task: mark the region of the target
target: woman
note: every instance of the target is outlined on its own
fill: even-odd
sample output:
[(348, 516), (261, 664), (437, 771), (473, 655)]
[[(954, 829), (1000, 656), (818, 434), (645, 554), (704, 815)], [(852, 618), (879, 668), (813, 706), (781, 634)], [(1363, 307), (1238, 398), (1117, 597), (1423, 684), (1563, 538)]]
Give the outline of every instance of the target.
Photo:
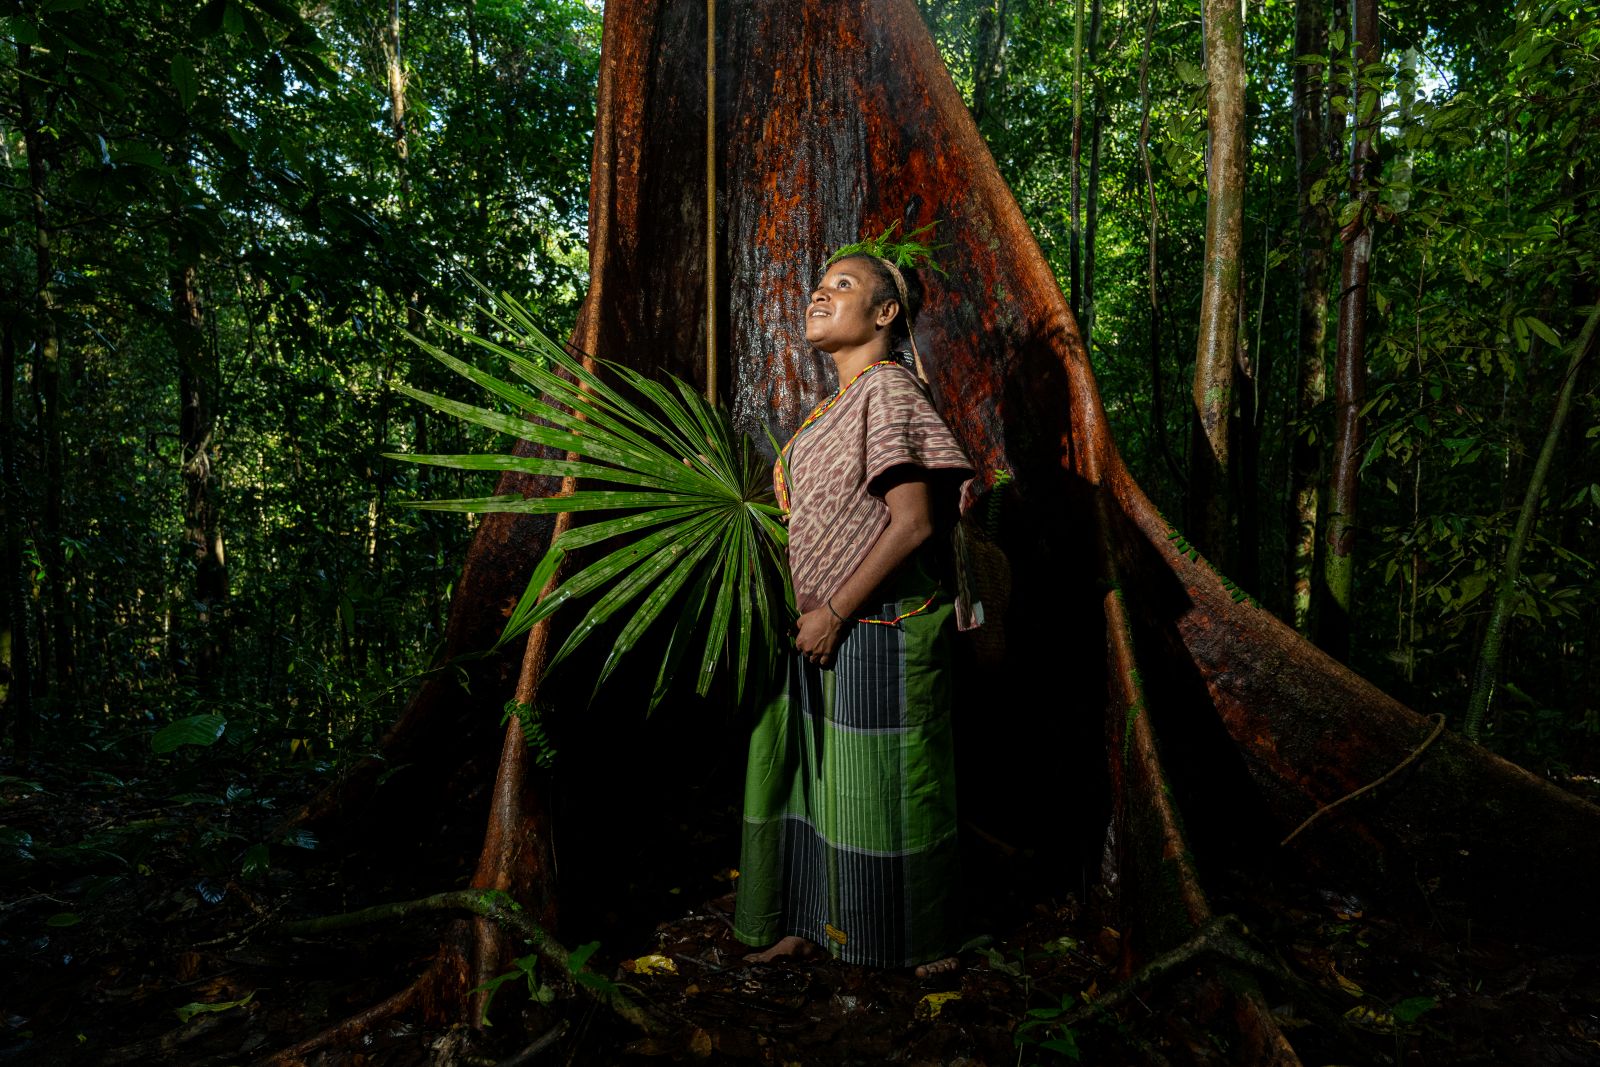
[(790, 511), (790, 561), (799, 614), (785, 690), (762, 711), (752, 736), (746, 789), (742, 856), (734, 933), (744, 943), (771, 946), (749, 958), (758, 962), (825, 951), (848, 962), (885, 967), (918, 966), (918, 975), (951, 968), (957, 849), (949, 672), (954, 626), (953, 586), (944, 550), (970, 464), (914, 374), (892, 356), (894, 339), (905, 338), (921, 297), (914, 274), (873, 255), (849, 254), (832, 262), (805, 308), (805, 338), (835, 361), (840, 388), (812, 413), (784, 450), (774, 474), (781, 504)]

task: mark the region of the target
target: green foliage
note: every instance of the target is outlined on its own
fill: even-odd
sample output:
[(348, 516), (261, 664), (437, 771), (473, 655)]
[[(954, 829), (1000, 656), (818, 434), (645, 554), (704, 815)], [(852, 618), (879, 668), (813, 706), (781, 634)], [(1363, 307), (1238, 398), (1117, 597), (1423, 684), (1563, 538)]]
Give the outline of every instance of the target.
[(227, 725), (226, 719), (219, 715), (208, 714), (189, 717), (172, 723), (158, 731), (151, 737), (151, 750), (158, 754), (166, 754), (186, 745), (211, 746), (222, 737)]
[(506, 984), (521, 981), (525, 982), (530, 1001), (544, 1005), (552, 1004), (557, 996), (554, 988), (540, 980), (537, 973), (539, 958), (537, 954), (529, 954), (513, 960), (510, 970), (489, 980), (470, 991), (474, 993), (485, 993), (482, 1013), (479, 1022), (483, 1027), (492, 1025), (488, 1017), (489, 1009), (497, 992)]
[(1070, 995), (1064, 995), (1057, 1006), (1029, 1009), (1025, 1019), (1017, 1026), (1014, 1036), (1014, 1043), (1020, 1047), (1034, 1047), (1044, 1051), (1056, 1053), (1072, 1062), (1079, 1062), (1080, 1056), (1075, 1030), (1061, 1024), (1060, 1020), (1075, 1010), (1077, 1006)]
[[(247, 0), (177, 6), (121, 0), (99, 5), (36, 4), (0, 23), (3, 254), (0, 258), (0, 315), (13, 342), (18, 495), (7, 495), (22, 538), (25, 629), (45, 748), (74, 744), (87, 719), (147, 738), (154, 727), (204, 714), (225, 716), (229, 734), (206, 757), (219, 759), (235, 732), (258, 739), (263, 764), (289, 755), (314, 772), (369, 749), (410, 694), (392, 683), (431, 666), (473, 521), (461, 515), (407, 513), (386, 506), (390, 497), (453, 493), (457, 472), (419, 470), (383, 459), (387, 450), (472, 451), (492, 435), (429, 412), (408, 412), (391, 387), (397, 376), (430, 388), (432, 367), (411, 368), (403, 332), (427, 315), (475, 326), (472, 298), (455, 265), (519, 292), (552, 329), (570, 324), (587, 277), (584, 232), (599, 12), (581, 0), (511, 0), (460, 7), (412, 6), (402, 26), (406, 156), (375, 118), (390, 107), (381, 25), (368, 8), (341, 2), (309, 8)], [(192, 266), (203, 319), (202, 377), (215, 427), (204, 452), (227, 565), (227, 599), (206, 613), (195, 595), (196, 561), (184, 527), (186, 480), (169, 278)], [(35, 272), (28, 144), (40, 155), (53, 240), (52, 298), (61, 351), (61, 532), (53, 543), (41, 521), (52, 484), (37, 399)], [(216, 639), (226, 651), (217, 677), (200, 678), (201, 651)], [(22, 129), (17, 106), (22, 85), (35, 86), (35, 130)], [(57, 623), (68, 637), (70, 664), (57, 657)], [(66, 586), (62, 620), (49, 593)]]
[[(1241, 363), (1250, 365), (1254, 415), (1233, 448), (1255, 436), (1260, 460), (1233, 490), (1256, 506), (1257, 574), (1228, 565), (1242, 583), (1229, 590), (1287, 616), (1294, 601), (1285, 566), (1295, 533), (1287, 519), (1290, 449), (1298, 437), (1328, 447), (1332, 404), (1302, 414), (1295, 405), (1300, 211), (1316, 205), (1347, 222), (1356, 214), (1347, 171), (1351, 128), (1364, 106), (1382, 122), (1367, 351), (1369, 374), (1356, 571), (1354, 667), (1420, 710), (1460, 714), (1501, 556), (1566, 363), (1557, 346), (1576, 335), (1600, 274), (1600, 234), (1590, 200), (1600, 149), (1586, 131), (1596, 122), (1600, 20), (1592, 4), (1563, 0), (1488, 8), (1402, 5), (1386, 11), (1384, 61), (1353, 72), (1348, 25), (1331, 25), (1326, 54), (1294, 56), (1294, 4), (1252, 5), (1246, 23), (1248, 143)], [(1150, 50), (1149, 79), (1158, 315), (1149, 310), (1146, 179), (1139, 153), (1139, 73), (1148, 7), (1100, 3), (1098, 40), (1087, 25), (1080, 172), (1087, 214), (1094, 116), (1102, 129), (1090, 357), (1120, 452), (1151, 499), (1171, 514), (1182, 499), (1204, 230), (1205, 74), (1196, 7), (1160, 5)], [(1584, 472), (1600, 468), (1600, 406), (1590, 381), (1580, 384), (1519, 590), (1509, 679), (1530, 698), (1505, 700), (1497, 743), (1506, 753), (1555, 771), (1599, 759), (1593, 640), (1600, 620), (1600, 515)], [(955, 79), (1065, 290), (1070, 277), (1074, 5), (925, 0), (920, 5)], [(1298, 66), (1325, 75), (1324, 143), (1307, 146), (1310, 165), (1332, 167), (1299, 204), (1290, 80)], [(1326, 293), (1337, 308), (1339, 241), (1335, 240)], [(1416, 78), (1402, 76), (1406, 47), (1417, 49)]]
[(549, 770), (553, 766), (558, 753), (548, 735), (544, 721), (544, 709), (538, 706), (522, 703), (512, 699), (503, 706), (502, 727), (514, 717), (518, 723), (524, 740), (538, 767)]
[[(433, 510), (538, 514), (624, 512), (567, 530), (549, 547), (503, 631), (500, 645), (520, 636), (570, 602), (594, 598), (549, 663), (552, 670), (625, 609), (631, 612), (594, 680), (595, 693), (659, 620), (671, 620), (649, 702), (652, 708), (665, 696), (680, 666), (699, 644), (696, 692), (708, 694), (719, 662), (731, 660), (736, 700), (743, 700), (753, 664), (765, 675), (776, 661), (776, 635), (794, 612), (785, 563), (786, 532), (772, 496), (765, 465), (723, 412), (675, 377), (664, 386), (625, 366), (605, 364), (621, 386), (614, 386), (549, 340), (518, 301), (501, 295), (485, 313), (506, 335), (505, 343), (450, 325), (444, 329), (502, 359), (532, 390), (501, 380), (419, 338), (412, 339), (437, 360), (522, 415), (469, 405), (402, 384), (400, 391), (442, 412), (565, 455), (391, 455), (409, 462), (456, 469), (508, 471), (538, 477), (562, 477), (621, 488), (579, 488), (563, 495), (478, 497), (420, 502), (412, 506)], [(565, 577), (562, 563), (575, 552), (621, 542)]]
[(893, 240), (901, 225), (897, 220), (878, 235), (845, 245), (833, 252), (826, 261), (827, 265), (852, 256), (863, 255), (886, 260), (899, 268), (926, 268), (941, 274), (946, 273), (932, 257), (939, 247), (919, 241), (919, 237), (934, 230), (939, 223), (932, 222), (907, 233), (899, 240)]

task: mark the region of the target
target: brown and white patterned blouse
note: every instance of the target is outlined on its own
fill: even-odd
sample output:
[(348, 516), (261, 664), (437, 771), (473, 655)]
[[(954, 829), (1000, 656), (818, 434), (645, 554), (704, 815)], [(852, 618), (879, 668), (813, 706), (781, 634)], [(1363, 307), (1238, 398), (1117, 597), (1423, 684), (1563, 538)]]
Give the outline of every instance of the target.
[(782, 485), (782, 472), (774, 468), (781, 501), (786, 497), (789, 510), (789, 558), (798, 607), (803, 612), (823, 605), (853, 573), (889, 522), (889, 509), (882, 496), (873, 492), (875, 478), (896, 466), (909, 465), (956, 475), (948, 480), (956, 485), (973, 475), (972, 465), (913, 374), (900, 364), (884, 362), (869, 367), (804, 425), (786, 447), (788, 485)]

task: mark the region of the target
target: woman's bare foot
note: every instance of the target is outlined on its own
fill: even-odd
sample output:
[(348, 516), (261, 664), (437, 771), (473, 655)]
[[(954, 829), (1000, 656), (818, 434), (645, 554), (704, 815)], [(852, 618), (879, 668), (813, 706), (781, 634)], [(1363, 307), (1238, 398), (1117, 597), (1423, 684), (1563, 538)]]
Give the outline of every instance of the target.
[(819, 951), (817, 946), (808, 940), (796, 935), (787, 935), (766, 950), (746, 955), (744, 959), (751, 963), (770, 963), (778, 959), (788, 958), (798, 960), (811, 957)]
[(914, 972), (916, 977), (923, 978), (955, 971), (959, 966), (958, 958), (951, 956), (932, 961), (917, 967)]

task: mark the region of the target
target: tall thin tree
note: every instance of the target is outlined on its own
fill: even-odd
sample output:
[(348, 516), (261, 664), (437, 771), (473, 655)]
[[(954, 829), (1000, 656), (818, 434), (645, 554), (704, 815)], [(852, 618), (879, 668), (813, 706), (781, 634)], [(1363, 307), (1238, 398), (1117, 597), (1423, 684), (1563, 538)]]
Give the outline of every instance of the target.
[(38, 70), (38, 59), (31, 45), (18, 43), (17, 50), (19, 116), (27, 160), (35, 272), (33, 300), (34, 342), (33, 383), (44, 472), (42, 519), (38, 548), (45, 570), (48, 605), (48, 626), (40, 626), (40, 666), (49, 661), (53, 667), (53, 696), (57, 701), (71, 696), (75, 689), (75, 654), (72, 620), (67, 594), (64, 512), (65, 489), (62, 406), (62, 355), (55, 300), (55, 235), (50, 219), (46, 153), (48, 117), (39, 114), (36, 99), (37, 86), (50, 83), (49, 76)]
[(1199, 329), (1193, 385), (1194, 421), (1187, 515), (1190, 532), (1203, 549), (1224, 565), (1228, 532), (1229, 425), (1235, 357), (1238, 340), (1245, 173), (1243, 19), (1237, 0), (1203, 0), (1204, 37), (1208, 95), (1208, 141), (1206, 232)]
[(1333, 220), (1324, 191), (1331, 166), (1324, 127), (1326, 62), (1309, 57), (1326, 56), (1329, 42), (1326, 0), (1297, 0), (1295, 11), (1295, 52), (1297, 59), (1292, 78), (1299, 242), (1295, 409), (1300, 426), (1291, 444), (1287, 566), (1293, 624), (1300, 633), (1308, 635), (1322, 465), (1322, 443), (1310, 420), (1326, 395), (1327, 274), (1333, 234)]
[(1317, 607), (1320, 646), (1340, 660), (1349, 656), (1354, 595), (1354, 553), (1358, 515), (1358, 480), (1363, 435), (1361, 417), (1366, 381), (1365, 339), (1376, 192), (1378, 139), (1382, 116), (1381, 37), (1376, 0), (1353, 0), (1352, 93), (1356, 106), (1350, 162), (1350, 194), (1355, 212), (1341, 233), (1343, 241), (1337, 348), (1335, 358), (1335, 420), (1329, 488), (1329, 511), (1322, 570), (1322, 603)]

